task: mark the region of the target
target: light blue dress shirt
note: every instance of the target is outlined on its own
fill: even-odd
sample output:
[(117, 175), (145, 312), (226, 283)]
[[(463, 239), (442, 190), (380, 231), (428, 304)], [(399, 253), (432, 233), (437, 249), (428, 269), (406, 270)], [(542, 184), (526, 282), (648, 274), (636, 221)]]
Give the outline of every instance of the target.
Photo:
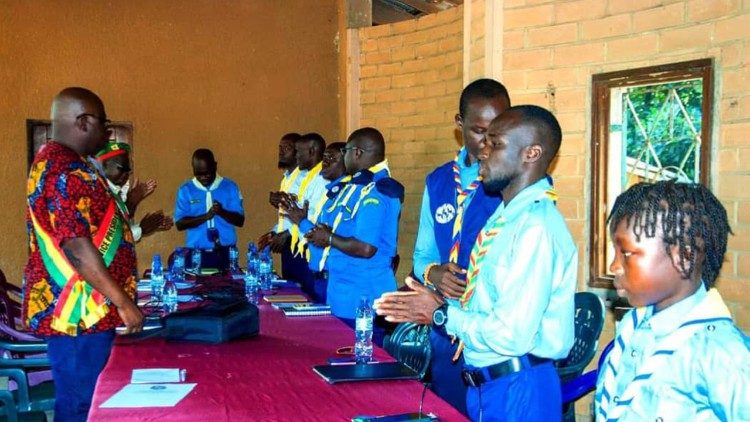
[[(618, 419), (624, 421), (660, 420), (667, 421), (750, 421), (750, 340), (729, 320), (725, 319), (700, 328), (668, 356), (662, 354), (658, 370), (652, 373), (650, 377), (640, 379), (640, 385), (636, 394), (629, 403)], [(654, 314), (651, 305), (624, 347), (615, 375), (616, 389), (608, 393), (616, 403), (648, 360), (652, 358), (662, 340), (683, 325), (694, 310), (707, 300), (708, 294), (702, 284), (694, 294)], [(619, 324), (631, 324), (632, 316), (628, 313)], [(706, 320), (714, 315), (698, 316), (698, 320)], [(598, 400), (602, 387), (600, 378), (597, 394)]]
[[(442, 264), (434, 233), (434, 217), (430, 208), (430, 196), (427, 188), (425, 185), (421, 207), (419, 224), (413, 258), (413, 263), (414, 273), (419, 280), (423, 282), (422, 278), (424, 271), (429, 264), (434, 263)], [(477, 161), (466, 167), (465, 162), (468, 153), (464, 147), (459, 152), (459, 171), (462, 187), (462, 189), (466, 189), (479, 175), (479, 162)], [(474, 195), (469, 195), (465, 201), (464, 209), (468, 208)]]
[(501, 215), (505, 217), (506, 223), (490, 245), (479, 272), (474, 293), (466, 308), (450, 304), (448, 308), (446, 329), (449, 334), (458, 336), (465, 344), (464, 354), (466, 363), (477, 368), (491, 365), (529, 353), (542, 358), (558, 359), (566, 357), (574, 342), (574, 298), (577, 274), (577, 249), (564, 220), (553, 201), (544, 198), (544, 194), (551, 186), (545, 178), (522, 190), (510, 203), (502, 203), (489, 219), (483, 230), (489, 230)]

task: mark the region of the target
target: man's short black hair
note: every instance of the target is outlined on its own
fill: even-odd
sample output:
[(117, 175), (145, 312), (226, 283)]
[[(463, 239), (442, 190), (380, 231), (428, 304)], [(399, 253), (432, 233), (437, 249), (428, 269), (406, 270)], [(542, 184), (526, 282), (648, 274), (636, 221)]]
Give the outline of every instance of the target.
[(325, 151), (326, 143), (323, 137), (319, 134), (315, 132), (310, 132), (312, 133), (307, 133), (301, 136), (298, 141), (311, 141), (318, 151)]
[(208, 163), (215, 163), (215, 159), (213, 154), (211, 150), (204, 148), (199, 148), (201, 149), (196, 149), (193, 154), (192, 159), (194, 160), (198, 159), (206, 161)]
[(488, 100), (500, 97), (507, 99), (508, 105), (511, 106), (510, 98), (507, 90), (503, 84), (493, 79), (483, 78), (472, 82), (464, 88), (461, 94), (459, 104), (459, 112), (461, 116), (465, 116), (470, 101), (476, 98), (488, 99)]
[(544, 108), (534, 105), (520, 105), (509, 108), (506, 112), (515, 112), (521, 114), (523, 122), (534, 127), (538, 132), (540, 140), (544, 142), (545, 149), (550, 149), (544, 154), (551, 158), (556, 155), (560, 147), (562, 136), (561, 128), (557, 119), (551, 112)]
[(664, 246), (667, 254), (671, 256), (671, 248), (677, 245), (680, 255), (679, 267), (682, 277), (688, 279), (692, 275), (699, 257), (703, 255), (701, 278), (707, 288), (713, 287), (722, 265), (727, 246), (728, 233), (732, 233), (725, 208), (709, 189), (700, 184), (661, 181), (654, 183), (637, 183), (617, 197), (608, 221), (611, 233), (623, 219), (628, 225), (632, 225), (632, 231), (639, 242), (642, 235), (654, 239), (657, 227), (661, 229)]
[(281, 138), (281, 140), (289, 140), (293, 142), (295, 142), (302, 136), (298, 133), (292, 132), (293, 133), (288, 133), (284, 134)]

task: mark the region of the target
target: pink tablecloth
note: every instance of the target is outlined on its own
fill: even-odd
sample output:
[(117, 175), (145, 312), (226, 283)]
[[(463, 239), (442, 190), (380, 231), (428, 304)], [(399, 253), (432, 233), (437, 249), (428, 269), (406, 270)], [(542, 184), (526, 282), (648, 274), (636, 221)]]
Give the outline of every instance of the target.
[[(328, 384), (310, 369), (313, 365), (324, 364), (337, 348), (353, 344), (353, 331), (334, 317), (289, 318), (267, 305), (261, 305), (261, 335), (255, 338), (218, 345), (190, 343), (168, 343), (160, 339), (151, 339), (133, 344), (116, 344), (109, 361), (98, 381), (89, 420), (146, 421), (245, 421), (249, 420), (278, 421), (344, 421), (358, 415), (380, 415), (418, 411), (423, 385), (416, 381), (387, 381)], [(178, 367), (187, 369), (187, 382), (197, 382), (195, 389), (173, 408), (101, 409), (100, 405), (128, 383), (134, 368)], [(460, 413), (428, 390), (425, 396), (423, 410), (437, 414), (442, 421), (466, 421)], [(375, 358), (388, 359), (387, 354), (382, 350), (375, 350)]]

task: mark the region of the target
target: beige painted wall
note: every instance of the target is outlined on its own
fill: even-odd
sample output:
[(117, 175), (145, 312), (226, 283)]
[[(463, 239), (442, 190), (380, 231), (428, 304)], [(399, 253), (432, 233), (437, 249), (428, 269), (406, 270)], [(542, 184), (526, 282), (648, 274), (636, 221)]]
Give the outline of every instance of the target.
[[(110, 118), (134, 123), (134, 157), (137, 177), (158, 179), (159, 189), (140, 206), (140, 213), (160, 208), (172, 214), (176, 189), (183, 180), (191, 177), (190, 157), (195, 147), (213, 148), (222, 174), (236, 180), (245, 196), (246, 224), (238, 233), (240, 243), (256, 237), (273, 224), (274, 215), (267, 203), (267, 192), (277, 187), (281, 175), (276, 168), (278, 138), (287, 131), (317, 131), (327, 138), (339, 136), (339, 114), (337, 93), (338, 57), (334, 41), (338, 27), (337, 1), (284, 0), (284, 8), (275, 2), (194, 0), (186, 1), (23, 1), (0, 0), (0, 163), (0, 194), (5, 202), (0, 219), (0, 267), (11, 281), (19, 284), (26, 257), (27, 239), (24, 225), (26, 161), (26, 118), (48, 118), (50, 99), (63, 87), (73, 85), (89, 87), (103, 97)], [(138, 246), (141, 268), (157, 250), (166, 254), (183, 241), (183, 234), (173, 231), (146, 238)]]

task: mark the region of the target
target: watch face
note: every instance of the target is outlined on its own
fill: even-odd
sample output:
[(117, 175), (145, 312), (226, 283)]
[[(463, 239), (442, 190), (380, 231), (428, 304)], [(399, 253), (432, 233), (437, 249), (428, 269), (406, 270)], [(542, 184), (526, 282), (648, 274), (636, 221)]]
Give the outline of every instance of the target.
[(445, 309), (441, 307), (437, 309), (436, 309), (434, 313), (433, 314), (433, 322), (435, 325), (440, 326), (444, 325), (446, 320), (446, 316)]

